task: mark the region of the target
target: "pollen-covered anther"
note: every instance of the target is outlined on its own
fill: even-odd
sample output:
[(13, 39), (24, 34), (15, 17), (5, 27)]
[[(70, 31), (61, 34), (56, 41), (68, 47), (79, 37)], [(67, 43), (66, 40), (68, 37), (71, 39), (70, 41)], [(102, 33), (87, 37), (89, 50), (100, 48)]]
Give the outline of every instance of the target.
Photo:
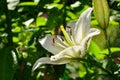
[(67, 27), (69, 30), (70, 35), (72, 35), (72, 30), (70, 26), (67, 26)]
[(55, 38), (52, 38), (52, 44), (55, 44)]
[(75, 44), (75, 42), (73, 38), (72, 29), (70, 26), (67, 26), (67, 27), (69, 31), (70, 38), (73, 44)]
[(70, 27), (70, 35), (72, 35), (72, 29)]
[(67, 28), (72, 28), (69, 26), (67, 26)]
[(61, 37), (61, 40), (64, 41), (64, 38)]
[[(59, 36), (55, 36), (57, 37), (51, 39), (51, 41), (53, 45), (63, 49), (67, 48), (66, 47), (64, 44), (64, 40), (63, 42), (62, 40)], [(59, 40), (60, 40), (60, 41), (59, 42)]]

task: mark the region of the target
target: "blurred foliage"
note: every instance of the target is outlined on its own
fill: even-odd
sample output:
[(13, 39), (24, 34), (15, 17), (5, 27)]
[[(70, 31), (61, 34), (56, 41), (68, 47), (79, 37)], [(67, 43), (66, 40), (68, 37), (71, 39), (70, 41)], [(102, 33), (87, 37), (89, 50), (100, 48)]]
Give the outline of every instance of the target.
[[(44, 65), (39, 67), (35, 72), (31, 72), (31, 69), (35, 61), (39, 58), (44, 56), (48, 56), (52, 55), (44, 49), (42, 47), (39, 43), (38, 41), (39, 39), (45, 37), (43, 36), (57, 34), (60, 25), (62, 25), (66, 26), (68, 22), (76, 21), (81, 13), (86, 9), (92, 5), (92, 0), (0, 0), (0, 54), (0, 80), (119, 80), (120, 78), (120, 34), (120, 0), (108, 0), (109, 6), (111, 10), (110, 15), (110, 24), (107, 30), (108, 30), (108, 34), (110, 39), (111, 44), (112, 56), (112, 60), (107, 59), (108, 52), (106, 48), (106, 45), (104, 36), (102, 30), (101, 31), (101, 35), (94, 37), (89, 49), (89, 52), (84, 59), (79, 60), (79, 62), (75, 62), (65, 65), (56, 66), (54, 65)], [(94, 27), (100, 28), (93, 14), (92, 15), (92, 19), (91, 26)]]

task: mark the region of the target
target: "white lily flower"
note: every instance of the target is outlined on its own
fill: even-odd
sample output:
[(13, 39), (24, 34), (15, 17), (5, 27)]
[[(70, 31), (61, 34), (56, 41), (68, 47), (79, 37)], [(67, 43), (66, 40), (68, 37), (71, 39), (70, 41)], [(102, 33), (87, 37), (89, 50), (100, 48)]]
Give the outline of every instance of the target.
[(53, 36), (49, 36), (44, 38), (39, 41), (44, 48), (53, 54), (54, 55), (49, 58), (50, 57), (43, 57), (37, 60), (34, 65), (32, 69), (32, 71), (33, 71), (41, 65), (44, 64), (53, 64), (57, 65), (69, 63), (71, 60), (75, 60), (76, 58), (80, 58), (84, 57), (84, 56), (86, 53), (88, 46), (89, 48), (89, 43), (92, 37), (96, 35), (100, 34), (100, 30), (99, 30), (95, 28), (90, 28), (90, 16), (93, 9), (91, 8), (89, 8), (83, 12), (76, 23), (75, 24), (74, 26), (67, 26), (65, 31), (64, 26), (60, 26), (61, 31), (62, 31), (64, 36), (57, 35)]

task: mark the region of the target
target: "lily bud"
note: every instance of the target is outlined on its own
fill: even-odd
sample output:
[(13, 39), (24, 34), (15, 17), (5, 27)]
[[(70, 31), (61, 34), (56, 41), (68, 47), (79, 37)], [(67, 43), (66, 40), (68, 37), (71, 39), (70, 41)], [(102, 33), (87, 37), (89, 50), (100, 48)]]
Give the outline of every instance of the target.
[(94, 14), (100, 26), (100, 27), (104, 28), (108, 27), (109, 21), (109, 7), (107, 1), (108, 0), (93, 0)]

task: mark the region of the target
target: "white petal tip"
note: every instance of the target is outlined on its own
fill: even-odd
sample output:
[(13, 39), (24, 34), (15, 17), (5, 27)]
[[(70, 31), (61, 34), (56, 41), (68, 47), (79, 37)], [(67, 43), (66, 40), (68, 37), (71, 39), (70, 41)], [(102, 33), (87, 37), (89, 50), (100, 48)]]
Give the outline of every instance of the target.
[(41, 64), (37, 62), (33, 65), (32, 70), (33, 71), (35, 71), (40, 65)]

